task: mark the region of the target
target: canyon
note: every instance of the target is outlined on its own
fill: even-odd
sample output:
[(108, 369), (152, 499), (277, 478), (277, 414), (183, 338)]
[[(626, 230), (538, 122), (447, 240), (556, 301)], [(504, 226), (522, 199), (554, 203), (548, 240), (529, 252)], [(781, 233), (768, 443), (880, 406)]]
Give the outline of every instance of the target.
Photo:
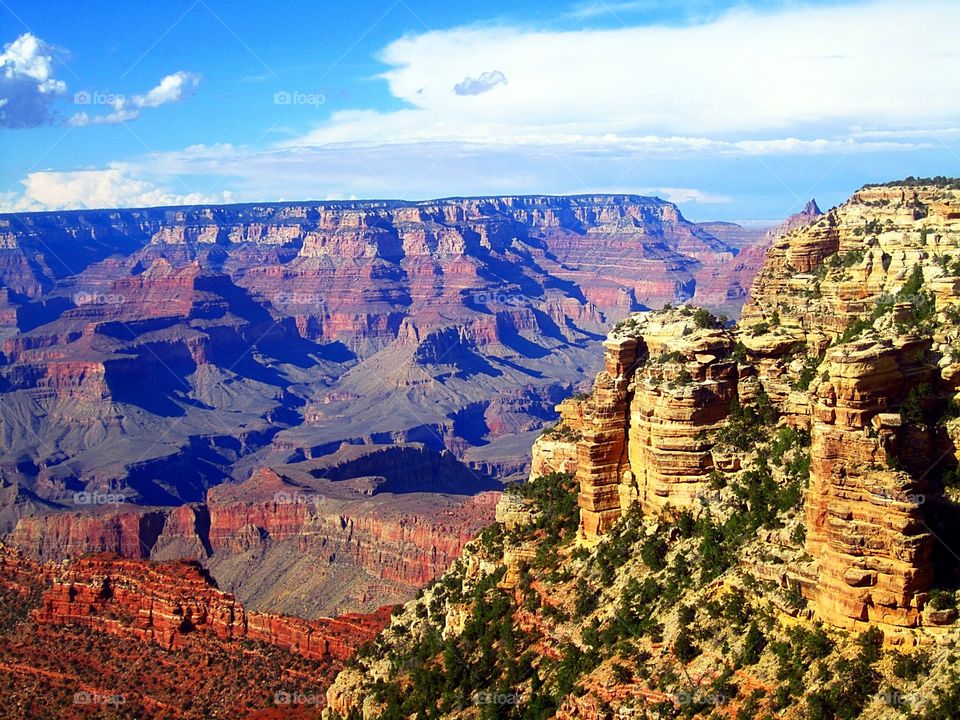
[[(491, 520), (500, 484), (529, 474), (529, 445), (555, 417), (554, 406), (581, 386), (596, 366), (604, 328), (634, 310), (690, 299), (707, 276), (716, 305), (736, 315), (743, 298), (737, 289), (760, 264), (750, 245), (764, 234), (734, 225), (691, 224), (670, 202), (632, 195), (459, 198), (422, 202), (358, 201), (32, 213), (0, 216), (0, 529), (38, 562), (106, 551), (134, 559), (196, 558), (251, 609), (267, 608), (314, 617), (399, 602), (448, 567), (470, 537)], [(275, 494), (310, 497), (309, 502), (276, 502)]]
[(490, 491), (471, 496), (412, 493), (361, 499), (337, 493), (318, 483), (310, 486), (293, 483), (270, 470), (260, 469), (248, 481), (211, 488), (206, 503), (193, 503), (170, 508), (142, 508), (130, 505), (90, 512), (63, 512), (22, 518), (10, 536), (10, 542), (35, 561), (76, 559), (91, 553), (114, 553), (125, 558), (169, 561), (185, 558), (201, 561), (221, 586), (241, 596), (248, 607), (292, 614), (306, 618), (377, 609), (380, 605), (401, 602), (448, 567), (477, 532), (492, 521), (498, 493)]

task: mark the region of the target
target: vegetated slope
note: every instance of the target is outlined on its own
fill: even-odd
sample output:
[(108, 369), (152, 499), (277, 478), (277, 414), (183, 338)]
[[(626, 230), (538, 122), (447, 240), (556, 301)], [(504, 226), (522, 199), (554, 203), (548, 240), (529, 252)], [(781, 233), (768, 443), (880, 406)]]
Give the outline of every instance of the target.
[(510, 489), (498, 505), (498, 522), (481, 534), (449, 572), (406, 606), (377, 640), (358, 654), (329, 690), (330, 717), (620, 717), (949, 718), (960, 704), (956, 589), (960, 583), (957, 536), (955, 343), (960, 331), (960, 194), (951, 182), (912, 182), (862, 188), (849, 202), (773, 243), (739, 327), (728, 330), (705, 310), (673, 309), (635, 316), (619, 326), (605, 342), (605, 364), (590, 395), (564, 402), (559, 426), (536, 442), (534, 465), (543, 476)]

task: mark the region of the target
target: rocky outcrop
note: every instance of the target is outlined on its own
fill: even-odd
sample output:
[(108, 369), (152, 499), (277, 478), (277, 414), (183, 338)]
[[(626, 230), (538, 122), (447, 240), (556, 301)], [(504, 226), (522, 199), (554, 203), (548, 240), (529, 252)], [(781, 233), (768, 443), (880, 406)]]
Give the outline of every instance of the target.
[[(820, 616), (841, 627), (866, 622), (898, 627), (920, 626), (934, 575), (930, 525), (931, 468), (951, 454), (926, 413), (952, 399), (957, 390), (952, 347), (958, 297), (954, 273), (960, 266), (960, 225), (950, 219), (960, 205), (960, 193), (936, 186), (866, 188), (823, 217), (814, 206), (771, 246), (738, 330), (711, 329), (707, 314), (693, 327), (690, 310), (649, 313), (628, 318), (605, 342), (605, 370), (598, 375), (591, 398), (575, 406), (583, 419), (576, 470), (580, 483), (581, 533), (589, 539), (604, 533), (633, 501), (660, 515), (681, 508), (698, 508), (697, 499), (708, 497), (710, 470), (738, 468), (740, 459), (714, 448), (712, 439), (724, 423), (732, 400), (764, 394), (762, 402), (773, 402), (789, 424), (811, 430), (810, 482), (806, 492), (806, 548), (816, 566), (802, 583)], [(541, 439), (534, 451), (546, 467), (555, 448)], [(734, 343), (741, 343), (741, 363), (733, 359)], [(926, 248), (932, 246), (945, 255), (933, 256)]]
[(604, 342), (605, 369), (598, 373), (590, 397), (584, 402), (582, 432), (582, 438), (578, 441), (577, 468), (576, 476), (580, 487), (578, 503), (581, 509), (581, 532), (588, 537), (594, 537), (605, 532), (621, 515), (619, 484), (630, 481), (626, 449), (629, 414), (628, 382), (634, 370), (637, 357), (637, 340), (633, 338), (610, 338)]
[(727, 415), (738, 390), (739, 368), (732, 356), (733, 336), (708, 314), (687, 308), (630, 316), (604, 341), (606, 369), (598, 374), (590, 397), (577, 406), (576, 415), (582, 414), (576, 471), (580, 485), (581, 531), (588, 539), (604, 533), (634, 501), (647, 511), (658, 512), (692, 507), (705, 487), (714, 464), (711, 435)]
[(943, 445), (927, 412), (950, 402), (956, 391), (950, 378), (956, 295), (956, 253), (960, 248), (960, 225), (950, 218), (960, 206), (960, 193), (945, 186), (906, 184), (864, 188), (843, 205), (774, 242), (744, 310), (740, 336), (765, 390), (793, 424), (812, 429), (810, 482), (806, 495), (807, 550), (817, 563), (817, 578), (810, 592), (818, 613), (836, 625), (851, 626), (864, 622), (913, 628), (923, 622), (923, 611), (934, 576), (931, 526), (939, 463), (957, 451)]
[(296, 618), (247, 611), (232, 595), (218, 591), (197, 563), (185, 562), (157, 564), (108, 556), (84, 558), (68, 565), (45, 594), (34, 616), (37, 623), (78, 625), (115, 636), (128, 636), (174, 650), (192, 633), (210, 633), (223, 640), (252, 640), (278, 646), (313, 659), (331, 658), (342, 661), (347, 659), (359, 645), (373, 637), (388, 621), (391, 608), (384, 608), (370, 615), (355, 615), (309, 621)]
[[(813, 409), (810, 485), (806, 496), (807, 550), (818, 562), (818, 575), (814, 598), (817, 612), (834, 624), (852, 626), (855, 621), (915, 627), (933, 579), (931, 552), (934, 539), (924, 520), (922, 506), (930, 492), (927, 483), (931, 444), (929, 429), (906, 422), (896, 408), (921, 385), (929, 388), (933, 368), (922, 363), (930, 341), (911, 335), (888, 341), (868, 339), (831, 350), (825, 363), (824, 380), (817, 384)], [(895, 469), (890, 458), (895, 458), (907, 469)]]
[(634, 376), (634, 391), (630, 406), (628, 448), (631, 476), (620, 493), (629, 502), (636, 495), (645, 510), (659, 511), (691, 507), (706, 489), (709, 473), (714, 468), (712, 435), (729, 413), (731, 403), (738, 395), (739, 370), (737, 361), (732, 357), (733, 337), (726, 329), (719, 327), (696, 327), (697, 323), (681, 316), (647, 316), (627, 331), (638, 336), (646, 361)]
[(577, 442), (582, 439), (584, 403), (575, 398), (570, 398), (557, 405), (556, 410), (559, 415), (559, 420), (556, 425), (542, 433), (533, 444), (530, 479), (555, 472), (575, 473), (577, 466)]

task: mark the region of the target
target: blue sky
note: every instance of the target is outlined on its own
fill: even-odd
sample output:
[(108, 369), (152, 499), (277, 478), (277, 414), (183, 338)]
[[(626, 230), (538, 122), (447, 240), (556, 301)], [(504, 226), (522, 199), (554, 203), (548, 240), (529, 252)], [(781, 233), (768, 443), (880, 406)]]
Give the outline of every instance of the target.
[(212, 0), (123, 3), (1, 0), (0, 5), (0, 209), (22, 210), (264, 200), (624, 191), (657, 195), (676, 201), (692, 219), (771, 220), (787, 215), (815, 195), (824, 207), (839, 203), (864, 182), (914, 175), (960, 174), (960, 4), (953, 2), (689, 2), (618, 0), (561, 4), (546, 1), (465, 3), (410, 0), (355, 2), (227, 2)]

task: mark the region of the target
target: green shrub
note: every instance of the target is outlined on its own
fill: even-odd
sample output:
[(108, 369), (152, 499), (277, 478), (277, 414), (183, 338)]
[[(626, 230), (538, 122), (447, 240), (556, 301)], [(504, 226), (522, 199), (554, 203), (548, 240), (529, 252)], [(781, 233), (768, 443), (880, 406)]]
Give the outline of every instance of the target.
[(704, 308), (699, 308), (694, 312), (693, 319), (695, 326), (702, 329), (709, 328), (713, 328), (718, 326), (719, 322), (710, 312), (710, 311)]
[(935, 589), (931, 591), (929, 603), (931, 607), (937, 610), (943, 610), (956, 608), (957, 604), (956, 595), (950, 591), (942, 589)]
[(740, 660), (743, 665), (753, 665), (758, 662), (767, 643), (766, 638), (761, 630), (755, 621), (751, 620), (748, 627), (744, 642), (743, 649), (740, 656)]
[(692, 635), (689, 628), (683, 627), (679, 632), (673, 646), (674, 655), (682, 662), (690, 662), (702, 653), (701, 651), (693, 641)]
[(893, 674), (898, 678), (913, 681), (917, 680), (921, 675), (925, 675), (930, 671), (932, 664), (929, 656), (926, 652), (918, 651), (910, 654), (898, 653), (895, 654), (893, 660)]

